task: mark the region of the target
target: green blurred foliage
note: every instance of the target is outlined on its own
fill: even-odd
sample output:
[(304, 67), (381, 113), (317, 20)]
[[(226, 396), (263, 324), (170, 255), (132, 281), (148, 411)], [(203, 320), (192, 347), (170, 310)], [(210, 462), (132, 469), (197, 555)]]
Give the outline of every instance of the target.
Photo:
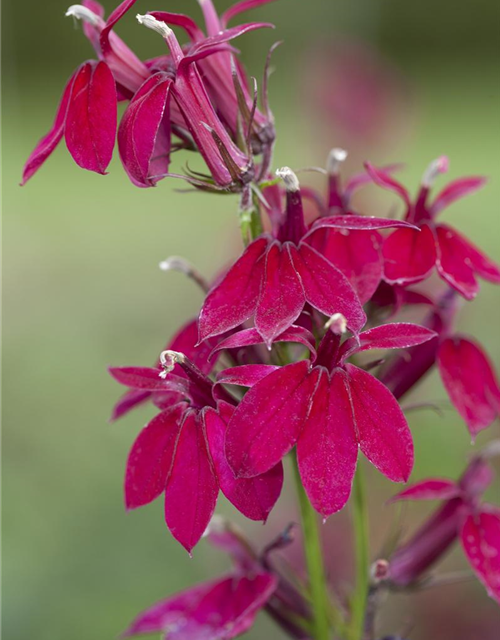
[[(173, 591), (214, 576), (227, 562), (201, 542), (192, 561), (167, 533), (159, 503), (126, 515), (122, 505), (122, 479), (125, 457), (136, 432), (153, 412), (146, 408), (111, 426), (105, 422), (119, 390), (106, 374), (107, 364), (151, 363), (174, 330), (199, 309), (202, 295), (179, 275), (160, 273), (156, 264), (170, 254), (184, 255), (210, 276), (239, 252), (235, 198), (176, 193), (179, 184), (165, 182), (146, 192), (130, 185), (116, 157), (106, 178), (78, 170), (62, 146), (24, 189), (17, 187), (25, 158), (50, 123), (64, 81), (78, 63), (90, 56), (88, 43), (64, 16), (65, 2), (3, 1), (3, 231), (4, 298), (3, 463), (4, 637), (8, 640), (102, 640), (114, 638), (140, 609)], [(408, 3), (395, 0), (283, 0), (254, 12), (252, 18), (276, 22), (277, 32), (247, 35), (240, 44), (253, 73), (259, 75), (267, 47), (277, 38), (286, 40), (275, 56), (271, 95), (279, 135), (275, 163), (299, 167), (322, 164), (327, 149), (336, 143), (311, 133), (321, 127), (299, 100), (305, 68), (300, 61), (318, 38), (334, 39), (339, 32), (372, 43), (394, 62), (412, 86), (416, 115), (404, 142), (390, 158), (367, 148), (373, 161), (401, 160), (409, 164), (401, 178), (415, 186), (427, 161), (445, 152), (451, 158), (451, 178), (468, 173), (487, 174), (492, 181), (483, 192), (454, 206), (448, 218), (490, 253), (499, 256), (499, 77), (498, 34), (500, 3), (483, 0), (468, 5), (451, 1)], [(443, 419), (424, 411), (410, 414), (417, 455), (414, 480), (427, 475), (458, 475), (470, 450), (469, 436), (459, 417), (450, 409)], [(498, 297), (492, 286), (484, 285), (476, 303), (464, 307), (460, 324), (486, 344), (493, 360), (499, 365)], [(374, 555), (387, 535), (395, 512), (380, 506), (394, 488), (377, 474), (369, 472)], [(267, 528), (243, 523), (257, 545), (295, 516), (289, 484)], [(131, 15), (118, 30), (143, 55), (158, 55), (162, 43), (137, 26)], [(498, 615), (477, 584), (473, 583), (450, 588), (452, 597), (474, 603), (476, 615)], [(384, 610), (383, 631), (398, 631), (413, 616), (410, 599), (397, 599)], [(164, 2), (159, 6), (138, 0), (137, 10), (198, 11), (194, 0)], [(431, 376), (413, 398), (445, 399), (436, 376)], [(248, 638), (281, 637), (269, 624), (262, 620)], [(428, 507), (412, 507), (405, 515), (407, 525), (425, 513)], [(372, 190), (369, 195), (381, 210), (394, 203)], [(330, 519), (326, 537), (345, 521), (342, 515)], [(221, 511), (234, 517), (234, 510), (221, 500)], [(463, 565), (460, 554), (454, 554), (448, 565)], [(499, 433), (497, 424), (477, 444)], [(430, 637), (416, 627), (412, 639)], [(105, 1), (108, 13), (115, 3)]]

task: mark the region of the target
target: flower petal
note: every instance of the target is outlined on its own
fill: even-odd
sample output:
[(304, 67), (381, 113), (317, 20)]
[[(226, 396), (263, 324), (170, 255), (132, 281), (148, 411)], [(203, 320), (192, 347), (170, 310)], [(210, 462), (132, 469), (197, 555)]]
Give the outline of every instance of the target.
[(454, 337), (443, 340), (438, 352), (438, 367), (446, 390), (453, 404), (468, 426), (470, 433), (474, 436), (493, 422), (500, 413), (500, 388), (492, 365), (488, 358), (478, 344), (461, 337)]
[(468, 300), (472, 300), (477, 295), (479, 288), (471, 261), (469, 255), (469, 249), (465, 240), (450, 227), (443, 225), (436, 226), (437, 248), (438, 246), (436, 265), (439, 273), (442, 278)]
[(24, 167), (21, 185), (23, 185), (34, 175), (56, 148), (63, 136), (66, 114), (74, 80), (79, 71), (79, 68), (70, 78), (67, 83), (63, 92), (51, 130), (40, 140), (30, 155)]
[(404, 415), (397, 401), (385, 385), (368, 373), (348, 363), (345, 367), (349, 375), (349, 388), (360, 449), (375, 467), (390, 479), (396, 482), (407, 482), (412, 469), (414, 457), (412, 436)]
[(217, 375), (217, 383), (235, 385), (247, 387), (251, 387), (274, 371), (282, 367), (271, 365), (248, 364), (225, 369)]
[(65, 138), (68, 149), (76, 163), (82, 168), (105, 175), (107, 167), (111, 160), (115, 143), (117, 124), (117, 95), (114, 78), (107, 64), (101, 61), (97, 63), (93, 62), (88, 62), (81, 66), (73, 82), (65, 123)]
[(235, 478), (225, 456), (224, 444), (227, 425), (234, 412), (234, 407), (220, 402), (219, 413), (209, 408), (204, 414), (204, 421), (209, 448), (216, 472), (220, 488), (228, 500), (242, 513), (249, 519), (266, 521), (281, 492), (283, 481), (283, 468), (281, 462), (264, 474), (253, 478)]
[(208, 294), (201, 310), (199, 320), (199, 335), (200, 341), (225, 332), (237, 326), (253, 315), (257, 304), (264, 267), (264, 255), (268, 242), (267, 238), (259, 238), (250, 244), (242, 255), (234, 264), (221, 281)]
[(375, 167), (370, 163), (366, 161), (365, 167), (369, 176), (371, 177), (374, 183), (388, 190), (392, 191), (401, 197), (409, 209), (411, 203), (409, 193), (403, 185), (390, 176), (389, 171)]
[(109, 16), (105, 26), (102, 31), (100, 37), (100, 42), (103, 53), (105, 55), (110, 51), (110, 35), (113, 28), (122, 17), (130, 10), (137, 0), (124, 0), (115, 8)]
[(461, 494), (461, 489), (454, 481), (446, 479), (436, 478), (431, 478), (415, 483), (392, 497), (389, 501), (390, 503), (402, 500), (444, 500), (456, 497)]
[(483, 508), (479, 514), (470, 514), (465, 521), (460, 534), (463, 549), (471, 566), (491, 597), (500, 603), (500, 511), (492, 507), (487, 509)]
[(180, 26), (186, 33), (192, 42), (196, 42), (205, 38), (205, 36), (203, 32), (192, 18), (186, 15), (162, 11), (153, 11), (147, 13), (157, 19), (156, 20), (164, 22), (168, 25)]
[(119, 129), (118, 138), (120, 157), (127, 173), (134, 184), (140, 187), (147, 187), (154, 186), (162, 176), (167, 173), (170, 159), (170, 121), (168, 108), (172, 79), (166, 76), (162, 71), (150, 77), (140, 88), (129, 104), (122, 118)]
[(308, 238), (307, 242), (344, 274), (357, 294), (362, 304), (368, 301), (374, 294), (382, 278), (383, 272), (383, 264), (381, 252), (382, 236), (377, 232), (356, 231), (327, 229), (319, 230)]
[(265, 267), (260, 294), (255, 315), (255, 327), (269, 348), (273, 341), (295, 321), (303, 310), (305, 303), (304, 291), (299, 277), (297, 273), (286, 245), (282, 247), (279, 242), (275, 242), (267, 249)]
[(305, 490), (312, 505), (323, 517), (327, 517), (343, 508), (349, 498), (357, 460), (358, 450), (349, 395), (346, 385), (346, 374), (338, 368), (330, 380), (325, 368), (316, 368), (318, 382), (308, 417), (297, 443), (297, 455), (300, 473)]
[(454, 202), (476, 191), (484, 186), (487, 181), (486, 178), (478, 176), (472, 176), (458, 179), (449, 183), (437, 196), (431, 206), (430, 213), (434, 216)]
[(250, 10), (257, 7), (267, 4), (276, 0), (241, 0), (227, 9), (221, 16), (221, 25), (225, 28), (229, 21), (240, 14)]
[(110, 421), (114, 421), (122, 417), (135, 407), (143, 403), (151, 397), (151, 392), (146, 390), (130, 389), (129, 391), (125, 392), (115, 405), (112, 411)]
[(301, 361), (283, 367), (267, 376), (250, 389), (236, 410), (229, 424), (226, 436), (226, 454), (229, 465), (237, 477), (251, 477), (264, 473), (274, 467), (294, 445), (302, 429), (308, 413), (314, 386), (314, 380), (309, 373), (309, 361)]
[(436, 251), (434, 234), (428, 224), (423, 224), (420, 231), (409, 229), (398, 229), (386, 238), (382, 247), (384, 262), (384, 277), (387, 282), (395, 284), (407, 284), (419, 282), (429, 276), (436, 263)]
[(206, 529), (215, 509), (219, 488), (217, 480), (208, 452), (204, 433), (199, 417), (195, 411), (189, 411), (184, 418), (176, 446), (174, 458), (165, 492), (165, 520), (174, 538), (180, 542), (190, 554)]
[(121, 384), (132, 388), (153, 391), (167, 391), (186, 390), (185, 380), (170, 373), (167, 380), (160, 377), (162, 370), (154, 368), (140, 367), (110, 367), (109, 372), (115, 380)]
[(343, 214), (321, 218), (314, 223), (310, 233), (319, 228), (328, 228), (354, 230), (365, 230), (365, 231), (400, 227), (418, 229), (415, 226), (407, 222), (393, 219), (381, 218), (373, 216), (367, 216), (348, 213), (350, 214)]
[(298, 251), (293, 245), (289, 245), (294, 265), (300, 276), (307, 300), (311, 305), (327, 316), (331, 316), (336, 313), (340, 313), (346, 318), (348, 328), (356, 334), (366, 324), (366, 316), (358, 298), (346, 277), (334, 266), (314, 249), (305, 243), (300, 243)]
[(128, 457), (126, 469), (125, 484), (125, 502), (127, 509), (133, 509), (149, 503), (154, 500), (164, 491), (171, 466), (176, 442), (180, 427), (180, 420), (185, 409), (185, 405), (180, 405), (159, 414), (146, 425), (135, 441)]

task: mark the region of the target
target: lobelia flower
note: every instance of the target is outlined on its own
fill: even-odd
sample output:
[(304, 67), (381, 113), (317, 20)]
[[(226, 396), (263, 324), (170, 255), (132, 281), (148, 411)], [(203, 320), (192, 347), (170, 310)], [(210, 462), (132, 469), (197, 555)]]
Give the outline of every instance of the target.
[(395, 230), (384, 242), (382, 249), (385, 263), (384, 276), (387, 282), (405, 285), (421, 281), (428, 277), (435, 266), (441, 278), (468, 300), (474, 299), (479, 289), (477, 276), (494, 283), (500, 283), (500, 267), (477, 248), (470, 241), (448, 225), (436, 222), (436, 216), (446, 207), (461, 198), (476, 191), (485, 184), (485, 177), (468, 177), (457, 179), (445, 187), (437, 196), (432, 203), (428, 202), (430, 189), (438, 175), (448, 170), (448, 159), (443, 156), (432, 162), (424, 173), (420, 190), (415, 202), (411, 201), (408, 191), (398, 182), (384, 172), (367, 163), (366, 167), (374, 182), (386, 189), (393, 191), (402, 198), (407, 208), (405, 219), (419, 226), (420, 230), (418, 234), (412, 229)]
[(490, 456), (498, 452), (498, 442), (489, 445), (483, 453), (473, 459), (458, 482), (439, 478), (428, 479), (414, 484), (395, 496), (391, 501), (404, 500), (444, 500), (444, 504), (428, 519), (409, 541), (395, 551), (389, 563), (389, 579), (391, 584), (398, 587), (405, 587), (419, 580), (450, 547), (459, 538), (467, 559), (479, 579), (483, 583), (491, 597), (500, 602), (500, 508), (481, 502), (481, 495), (491, 483), (493, 479), (493, 473), (487, 461)]
[(286, 212), (273, 233), (262, 235), (249, 244), (245, 251), (229, 270), (223, 279), (212, 288), (205, 300), (199, 316), (200, 341), (220, 334), (238, 326), (253, 316), (256, 329), (269, 347), (274, 338), (291, 326), (302, 312), (306, 303), (326, 316), (341, 313), (346, 319), (347, 327), (355, 333), (359, 332), (366, 322), (366, 316), (356, 294), (344, 274), (310, 244), (310, 238), (319, 228), (362, 229), (386, 228), (400, 223), (379, 218), (339, 215), (317, 220), (310, 229), (306, 228), (298, 179), (289, 168), (285, 167), (277, 172), (285, 183), (287, 199)]
[(105, 22), (103, 18), (104, 12), (100, 4), (92, 0), (86, 0), (82, 5), (72, 5), (65, 14), (84, 21), (84, 33), (95, 48), (100, 61), (90, 60), (80, 65), (70, 78), (64, 90), (52, 128), (40, 141), (28, 159), (24, 168), (22, 184), (26, 183), (50, 156), (64, 136), (68, 149), (76, 163), (83, 168), (103, 174), (111, 160), (115, 142), (117, 125), (117, 99), (131, 96), (149, 75), (147, 68), (112, 30), (136, 0), (127, 0), (119, 5)]
[(122, 635), (123, 638), (151, 633), (160, 634), (167, 640), (192, 640), (197, 637), (206, 640), (227, 640), (238, 636), (249, 630), (254, 623), (257, 614), (268, 602), (276, 591), (278, 586), (278, 577), (264, 568), (253, 551), (235, 529), (221, 523), (214, 519), (207, 530), (207, 537), (210, 543), (229, 554), (234, 566), (231, 572), (217, 579), (197, 585), (157, 603), (140, 614)]
[[(341, 509), (349, 499), (359, 448), (375, 467), (393, 481), (407, 481), (413, 465), (413, 442), (406, 420), (395, 398), (385, 386), (368, 372), (345, 361), (353, 354), (371, 349), (403, 348), (429, 341), (435, 334), (427, 328), (405, 323), (384, 325), (365, 331), (341, 344), (339, 332), (345, 331), (346, 320), (339, 314), (332, 319), (336, 333), (331, 329), (327, 331), (318, 348), (317, 356), (278, 368), (256, 383), (251, 379), (247, 385), (252, 387), (244, 397), (231, 418), (226, 435), (226, 453), (228, 462), (237, 477), (252, 477), (273, 468), (296, 444), (299, 470), (305, 490), (314, 508), (325, 517)], [(241, 376), (237, 384), (246, 384)], [(237, 334), (229, 339), (235, 344)], [(223, 371), (219, 381), (225, 382)]]
[[(182, 353), (166, 349), (160, 356), (161, 368), (130, 367), (110, 368), (111, 375), (120, 383), (137, 393), (148, 392), (154, 404), (163, 410), (144, 427), (133, 445), (128, 458), (125, 480), (125, 502), (128, 510), (145, 505), (165, 493), (165, 521), (172, 534), (190, 553), (204, 532), (213, 514), (220, 489), (232, 504), (248, 518), (265, 521), (280, 494), (283, 480), (283, 471), (280, 463), (265, 474), (252, 479), (235, 479), (224, 456), (224, 440), (226, 428), (234, 410), (234, 399), (219, 386), (215, 387), (211, 380), (191, 361)], [(173, 372), (178, 365), (184, 371), (184, 378)]]

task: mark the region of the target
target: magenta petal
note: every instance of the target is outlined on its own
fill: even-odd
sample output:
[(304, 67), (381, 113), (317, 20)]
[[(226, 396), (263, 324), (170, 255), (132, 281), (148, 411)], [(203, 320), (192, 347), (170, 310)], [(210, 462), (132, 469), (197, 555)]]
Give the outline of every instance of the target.
[(222, 45), (246, 33), (257, 29), (266, 28), (270, 28), (274, 29), (274, 25), (267, 23), (247, 23), (221, 31), (215, 35), (205, 38), (190, 49), (189, 53), (189, 57), (195, 56), (205, 50)]
[(174, 458), (165, 492), (165, 518), (167, 525), (175, 539), (179, 541), (186, 549), (190, 553), (201, 537), (207, 527), (215, 509), (219, 489), (217, 479), (209, 455), (202, 425), (199, 417), (194, 410), (185, 415), (177, 442)]
[(185, 404), (160, 413), (148, 423), (140, 433), (135, 441), (128, 457), (125, 480), (125, 501), (127, 509), (133, 509), (149, 503), (155, 499), (164, 491), (171, 466), (182, 415), (185, 410)]
[(404, 201), (408, 208), (411, 206), (410, 197), (408, 191), (397, 181), (393, 178), (387, 170), (375, 168), (371, 163), (366, 162), (365, 167), (369, 176), (370, 176), (374, 183), (388, 190), (392, 191), (401, 197)]
[(454, 231), (455, 237), (461, 239), (463, 251), (465, 258), (469, 263), (478, 276), (488, 281), (495, 283), (500, 283), (500, 265), (491, 259), (463, 236)]
[(203, 31), (198, 26), (192, 18), (186, 15), (162, 11), (153, 11), (147, 13), (158, 20), (164, 22), (168, 25), (180, 26), (186, 33), (192, 42), (196, 42), (205, 38)]
[(142, 613), (125, 632), (121, 637), (163, 632), (169, 640), (193, 640), (197, 638), (205, 640), (229, 640), (247, 631), (253, 624), (256, 614), (267, 602), (276, 588), (277, 584), (276, 578), (269, 573), (262, 572), (251, 575), (232, 575), (223, 579), (199, 585), (161, 602)]
[(109, 372), (115, 380), (121, 384), (134, 389), (139, 389), (153, 391), (159, 391), (182, 390), (186, 388), (184, 380), (174, 375), (170, 374), (166, 380), (159, 376), (162, 370), (153, 368), (141, 367), (110, 367)]
[(394, 502), (402, 500), (444, 500), (456, 497), (461, 494), (461, 489), (454, 481), (446, 479), (436, 478), (428, 479), (415, 483), (392, 497), (389, 502)]
[(307, 416), (314, 387), (313, 377), (308, 373), (309, 361), (301, 361), (284, 367), (267, 376), (250, 389), (236, 410), (229, 424), (226, 436), (226, 455), (230, 466), (237, 477), (252, 477), (267, 472), (279, 462), (294, 445), (302, 429)]
[(168, 105), (172, 80), (161, 72), (152, 76), (142, 85), (129, 104), (122, 118), (119, 129), (118, 138), (120, 157), (127, 173), (134, 184), (141, 187), (153, 187), (163, 174), (167, 173), (170, 159), (170, 123), (168, 111)]
[(430, 211), (432, 215), (436, 215), (445, 208), (457, 200), (462, 198), (480, 189), (487, 182), (486, 178), (477, 176), (460, 178), (448, 184), (437, 196), (431, 206)]
[(297, 443), (297, 454), (300, 473), (305, 490), (312, 505), (323, 517), (327, 517), (343, 508), (349, 498), (357, 460), (358, 446), (353, 426), (352, 413), (349, 394), (346, 385), (346, 375), (340, 368), (334, 372), (330, 381), (326, 368), (317, 368), (318, 382), (307, 421)]
[(464, 338), (456, 337), (445, 339), (441, 344), (438, 353), (438, 367), (446, 390), (453, 404), (468, 426), (470, 433), (474, 436), (493, 422), (500, 412), (500, 388), (492, 365), (480, 346)]
[[(364, 172), (362, 173), (356, 174), (349, 178), (346, 183), (344, 188), (343, 197), (344, 202), (347, 206), (356, 190), (364, 186), (373, 183), (373, 178), (368, 172)], [(379, 168), (378, 171), (383, 172), (388, 175), (403, 168), (403, 164), (392, 164)]]
[[(197, 345), (198, 337), (198, 327), (197, 320), (192, 320), (185, 324), (177, 333), (166, 348), (183, 353), (190, 360), (205, 374), (209, 374), (212, 370), (216, 361), (213, 357), (215, 341), (209, 341), (203, 342)], [(181, 367), (176, 366), (174, 371), (180, 375), (185, 375)]]
[(465, 521), (460, 534), (463, 549), (471, 566), (491, 597), (500, 603), (500, 511), (494, 507), (484, 508), (479, 514), (470, 514)]
[(343, 343), (341, 350), (342, 359), (344, 359), (355, 353), (367, 350), (376, 349), (395, 349), (406, 348), (422, 344), (437, 336), (435, 332), (423, 326), (410, 323), (388, 323), (360, 333), (356, 338), (352, 338)]
[(398, 482), (407, 482), (412, 469), (414, 457), (412, 436), (404, 415), (397, 401), (384, 384), (365, 371), (347, 363), (346, 368), (349, 375), (349, 386), (355, 423), (361, 450), (374, 466), (391, 480)]
[(70, 78), (65, 86), (51, 130), (40, 140), (30, 155), (24, 167), (21, 185), (23, 185), (34, 175), (55, 149), (62, 138), (64, 133), (64, 126), (68, 104), (71, 93), (74, 80), (78, 72), (78, 69)]
[(460, 235), (455, 232), (452, 228), (444, 225), (439, 225), (436, 229), (438, 252), (436, 266), (441, 277), (468, 300), (472, 300), (478, 292), (479, 288), (469, 256), (469, 250), (468, 245)]
[(386, 238), (383, 244), (382, 251), (384, 259), (384, 277), (387, 282), (395, 284), (407, 284), (419, 282), (429, 276), (436, 263), (436, 251), (434, 234), (429, 226), (424, 224), (419, 232), (412, 229), (398, 229)]
[(199, 317), (199, 333), (200, 341), (225, 332), (237, 326), (252, 316), (256, 308), (264, 266), (264, 255), (268, 242), (267, 238), (259, 238), (250, 244), (242, 255), (231, 268), (220, 283), (215, 286), (209, 293), (206, 298)]
[(346, 318), (348, 328), (356, 334), (366, 324), (366, 316), (356, 294), (345, 276), (318, 252), (307, 244), (301, 243), (297, 251), (291, 244), (292, 259), (302, 281), (307, 301), (314, 307), (327, 316), (331, 316), (336, 313), (340, 313)]
[(110, 38), (110, 32), (120, 19), (130, 10), (137, 0), (124, 0), (115, 8), (109, 16), (105, 26), (100, 35), (100, 42), (103, 53), (106, 55), (110, 48), (109, 40)]
[(111, 159), (115, 142), (117, 125), (117, 96), (114, 78), (107, 64), (102, 61), (98, 63), (89, 62), (82, 65), (74, 80), (65, 123), (65, 138), (68, 149), (76, 163), (82, 168), (99, 173), (104, 174)]
[(276, 241), (268, 249), (266, 254), (265, 267), (259, 299), (255, 316), (255, 327), (269, 347), (275, 338), (289, 327), (295, 321), (302, 311), (305, 303), (304, 291), (299, 277), (293, 264), (287, 244), (282, 246)]
[(269, 365), (249, 364), (225, 369), (217, 375), (217, 382), (220, 384), (227, 384), (247, 387), (251, 387), (274, 371), (281, 368), (281, 367), (274, 365)]
[(374, 230), (400, 227), (418, 229), (413, 225), (404, 221), (353, 214), (343, 214), (321, 218), (314, 223), (310, 233), (317, 229), (326, 227), (327, 228), (355, 230)]
[(225, 435), (228, 423), (234, 411), (234, 407), (220, 402), (219, 413), (209, 408), (204, 414), (205, 427), (209, 448), (215, 468), (220, 488), (228, 500), (242, 513), (249, 519), (266, 521), (281, 492), (283, 481), (283, 470), (281, 462), (264, 474), (253, 478), (242, 478), (236, 479), (226, 459), (224, 448)]
[(381, 252), (382, 236), (377, 232), (322, 229), (310, 236), (306, 241), (344, 274), (357, 294), (362, 305), (372, 297), (381, 281), (383, 273), (383, 264)]
[(245, 12), (257, 7), (267, 4), (276, 0), (242, 0), (227, 9), (221, 17), (221, 25), (225, 28), (229, 21), (238, 15)]
[(146, 390), (130, 389), (120, 398), (113, 408), (110, 420), (113, 421), (122, 417), (134, 408), (147, 400), (151, 397), (151, 392)]

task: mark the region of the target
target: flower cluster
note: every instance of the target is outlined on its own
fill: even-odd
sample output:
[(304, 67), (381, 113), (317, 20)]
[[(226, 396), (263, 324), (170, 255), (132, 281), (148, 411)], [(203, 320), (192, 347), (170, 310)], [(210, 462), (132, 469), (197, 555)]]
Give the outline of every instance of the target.
[[(24, 182), (34, 174), (64, 136), (71, 155), (84, 168), (105, 174), (117, 136), (121, 160), (132, 183), (147, 188), (169, 174), (170, 153), (179, 147), (198, 151), (210, 173), (185, 176), (197, 188), (238, 192), (244, 243), (242, 254), (209, 286), (183, 259), (171, 258), (160, 264), (164, 270), (179, 268), (202, 285), (205, 296), (198, 316), (184, 325), (162, 351), (154, 366), (111, 367), (111, 376), (127, 389), (113, 409), (113, 421), (147, 401), (159, 410), (134, 441), (125, 470), (125, 505), (132, 510), (163, 496), (165, 521), (171, 533), (190, 554), (204, 534), (233, 557), (234, 569), (229, 575), (181, 593), (146, 610), (124, 634), (162, 633), (171, 638), (232, 638), (248, 630), (259, 610), (265, 608), (292, 638), (327, 639), (333, 625), (347, 638), (356, 638), (373, 623), (373, 596), (381, 584), (393, 588), (412, 587), (453, 542), (459, 538), (473, 569), (492, 597), (500, 601), (500, 517), (498, 509), (478, 499), (491, 480), (487, 453), (476, 455), (458, 484), (438, 478), (416, 483), (393, 499), (445, 499), (445, 503), (407, 543), (373, 569), (371, 578), (361, 569), (358, 590), (334, 617), (329, 614), (318, 551), (309, 538), (315, 531), (314, 509), (324, 520), (345, 507), (353, 490), (360, 451), (389, 481), (407, 483), (414, 464), (413, 439), (401, 401), (436, 365), (447, 393), (474, 438), (494, 422), (500, 411), (500, 386), (484, 348), (473, 339), (455, 332), (460, 300), (472, 300), (479, 291), (478, 278), (499, 284), (500, 268), (465, 237), (436, 218), (446, 206), (484, 186), (484, 177), (466, 177), (451, 182), (430, 203), (430, 191), (437, 177), (449, 169), (446, 157), (439, 158), (426, 169), (415, 201), (393, 176), (399, 165), (376, 168), (368, 162), (361, 173), (344, 182), (341, 175), (347, 152), (334, 148), (327, 159), (325, 193), (300, 184), (297, 175), (287, 166), (270, 173), (275, 130), (267, 99), (267, 67), (262, 88), (262, 108), (231, 43), (235, 37), (270, 24), (251, 23), (229, 28), (230, 19), (271, 0), (242, 0), (219, 18), (210, 0), (199, 0), (205, 19), (206, 33), (188, 16), (159, 11), (136, 16), (140, 23), (161, 35), (168, 50), (155, 59), (141, 61), (113, 30), (136, 0), (125, 0), (105, 21), (103, 9), (93, 0), (69, 8), (67, 14), (79, 19), (99, 59), (83, 62), (68, 82), (52, 129), (34, 150), (25, 167)], [(220, 491), (248, 519), (265, 522), (279, 498), (284, 479), (283, 460), (288, 457), (295, 466), (305, 518), (304, 535), (311, 582), (297, 585), (275, 569), (268, 555), (291, 541), (286, 533), (258, 555), (230, 525), (214, 524), (213, 516)], [(356, 190), (369, 185), (391, 190), (404, 200), (405, 210), (401, 218), (375, 216), (371, 210), (355, 210), (351, 199)], [(182, 28), (190, 41), (181, 47), (171, 27)], [(117, 127), (117, 101), (129, 102)], [(312, 203), (313, 215), (305, 215), (304, 202)], [(441, 279), (430, 280), (435, 268)]]

